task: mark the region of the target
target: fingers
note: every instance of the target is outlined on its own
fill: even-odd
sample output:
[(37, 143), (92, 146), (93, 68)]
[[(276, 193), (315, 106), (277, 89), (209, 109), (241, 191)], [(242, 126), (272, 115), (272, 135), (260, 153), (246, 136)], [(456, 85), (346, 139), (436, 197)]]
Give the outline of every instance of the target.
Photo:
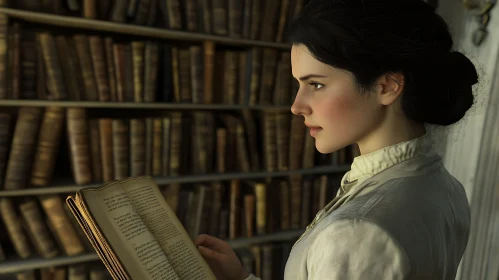
[(194, 242), (196, 246), (202, 246), (221, 253), (228, 252), (226, 251), (230, 250), (230, 246), (224, 241), (215, 237), (206, 234), (202, 234), (198, 236)]
[(213, 260), (219, 263), (223, 261), (224, 255), (216, 251), (215, 251), (203, 246), (198, 246), (198, 249), (202, 256), (206, 258), (207, 259)]

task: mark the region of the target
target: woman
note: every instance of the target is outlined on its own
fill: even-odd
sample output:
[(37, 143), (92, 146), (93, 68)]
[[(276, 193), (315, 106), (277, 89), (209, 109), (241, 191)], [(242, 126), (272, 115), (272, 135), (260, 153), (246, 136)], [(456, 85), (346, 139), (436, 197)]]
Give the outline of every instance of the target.
[[(454, 279), (468, 239), (470, 227), (470, 211), (463, 186), (443, 167), (441, 159), (433, 150), (424, 124), (445, 126), (457, 123), (474, 103), (472, 88), (478, 79), (475, 67), (462, 53), (452, 51), (453, 41), (445, 23), (428, 4), (420, 0), (312, 0), (293, 22), (291, 32), (292, 44), (291, 55), (293, 76), (299, 81), (300, 87), (291, 109), (294, 114), (302, 115), (320, 153), (330, 153), (354, 143), (359, 145), (361, 155), (355, 158), (350, 170), (343, 178), (337, 196), (321, 210), (292, 249), (285, 268), (285, 279), (317, 280), (398, 279)], [(258, 279), (245, 271), (233, 251), (226, 242), (207, 235), (200, 235), (195, 242), (200, 251), (220, 279)]]

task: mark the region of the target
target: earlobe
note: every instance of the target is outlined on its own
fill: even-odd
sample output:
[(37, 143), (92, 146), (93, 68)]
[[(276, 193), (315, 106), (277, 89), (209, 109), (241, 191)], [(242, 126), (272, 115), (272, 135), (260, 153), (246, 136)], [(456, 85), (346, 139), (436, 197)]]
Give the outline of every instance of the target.
[(388, 73), (380, 77), (381, 90), (378, 95), (379, 100), (382, 105), (389, 105), (395, 102), (402, 93), (404, 86), (404, 78), (403, 74), (399, 73)]

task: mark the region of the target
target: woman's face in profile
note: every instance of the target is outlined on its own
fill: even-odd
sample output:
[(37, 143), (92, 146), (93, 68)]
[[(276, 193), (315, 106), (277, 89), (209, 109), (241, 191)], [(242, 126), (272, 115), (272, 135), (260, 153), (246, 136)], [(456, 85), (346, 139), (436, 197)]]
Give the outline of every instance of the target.
[(331, 153), (361, 140), (377, 128), (382, 117), (382, 113), (375, 94), (368, 92), (360, 93), (352, 73), (347, 71), (330, 66), (315, 59), (304, 45), (294, 45), (291, 50), (291, 57), (292, 71), (294, 78), (298, 80), (300, 86), (291, 110), (294, 114), (304, 116), (305, 123), (310, 129), (311, 135), (316, 139), (315, 144), (318, 151), (322, 153)]

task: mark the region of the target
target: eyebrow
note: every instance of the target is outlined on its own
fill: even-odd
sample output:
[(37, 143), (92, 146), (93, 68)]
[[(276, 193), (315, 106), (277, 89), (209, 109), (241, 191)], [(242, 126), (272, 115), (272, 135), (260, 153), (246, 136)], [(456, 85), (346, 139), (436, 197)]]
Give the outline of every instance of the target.
[(303, 81), (313, 78), (324, 78), (328, 76), (316, 74), (308, 74), (310, 75), (306, 75), (299, 78), (299, 80)]

